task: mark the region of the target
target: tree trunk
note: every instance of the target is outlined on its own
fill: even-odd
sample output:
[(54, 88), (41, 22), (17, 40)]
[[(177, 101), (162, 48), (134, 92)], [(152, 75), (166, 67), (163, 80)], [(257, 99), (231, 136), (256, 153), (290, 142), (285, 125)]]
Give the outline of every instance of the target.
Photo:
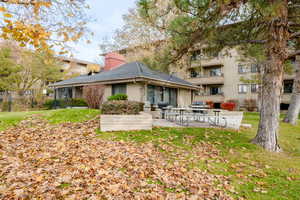
[(284, 122), (289, 123), (296, 126), (300, 110), (300, 56), (296, 56), (296, 75), (294, 81), (293, 89), (293, 93), (291, 97), (290, 105), (288, 111), (288, 112), (284, 120)]
[(287, 23), (288, 25), (287, 14), (288, 14), (287, 7), (287, 1), (285, 0), (281, 2), (281, 6), (277, 8), (277, 16), (273, 16), (268, 23), (269, 26), (267, 30), (268, 31), (267, 36), (268, 39), (265, 47), (266, 51), (267, 61), (263, 68), (262, 83), (262, 91), (261, 95), (262, 100), (261, 104), (260, 119), (258, 131), (256, 137), (252, 141), (252, 142), (261, 146), (268, 151), (277, 152), (281, 151), (278, 142), (279, 126), (280, 106), (283, 81), (283, 66), (284, 62), (287, 57), (287, 43), (289, 36)]

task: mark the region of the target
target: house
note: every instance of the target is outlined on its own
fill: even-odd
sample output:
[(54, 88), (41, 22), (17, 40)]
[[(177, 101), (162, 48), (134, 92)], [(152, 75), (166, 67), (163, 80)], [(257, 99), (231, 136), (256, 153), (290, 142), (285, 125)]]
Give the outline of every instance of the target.
[(105, 86), (104, 97), (104, 102), (110, 95), (121, 94), (127, 94), (129, 100), (143, 102), (149, 102), (152, 104), (156, 104), (163, 103), (175, 106), (187, 106), (191, 104), (193, 100), (192, 98), (193, 91), (197, 91), (199, 88), (191, 83), (172, 75), (152, 70), (145, 65), (139, 62), (133, 62), (125, 64), (119, 66), (111, 67), (107, 70), (94, 75), (84, 75), (56, 83), (50, 86), (56, 90), (56, 99), (69, 98), (81, 98), (82, 96), (83, 86), (90, 85), (100, 84)]

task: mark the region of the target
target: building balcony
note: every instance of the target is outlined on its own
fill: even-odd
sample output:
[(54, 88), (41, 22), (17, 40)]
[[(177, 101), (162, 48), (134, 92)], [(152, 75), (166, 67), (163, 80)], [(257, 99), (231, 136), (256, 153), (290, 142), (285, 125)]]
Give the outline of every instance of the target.
[(225, 98), (223, 93), (215, 94), (214, 95), (207, 93), (200, 93), (194, 96), (194, 101), (205, 101), (220, 102), (224, 102)]
[(291, 80), (295, 78), (295, 74), (293, 73), (294, 74), (289, 74), (285, 73), (283, 77), (284, 80)]
[(191, 66), (192, 68), (201, 66), (204, 67), (209, 66), (207, 67), (211, 66), (214, 66), (223, 65), (223, 60), (219, 57), (205, 58), (204, 56), (204, 58), (192, 60), (191, 62)]
[(217, 76), (205, 75), (197, 75), (193, 77), (188, 78), (187, 81), (191, 82), (191, 83), (199, 85), (214, 84), (224, 84), (224, 78), (223, 74)]

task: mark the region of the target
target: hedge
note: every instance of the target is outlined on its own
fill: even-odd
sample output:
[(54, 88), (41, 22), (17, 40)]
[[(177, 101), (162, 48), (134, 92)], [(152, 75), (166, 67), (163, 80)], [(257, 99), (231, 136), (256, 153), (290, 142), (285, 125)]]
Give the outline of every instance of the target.
[(128, 100), (128, 96), (125, 94), (115, 94), (117, 95), (113, 95), (109, 97), (108, 96), (108, 101), (123, 100)]
[(44, 103), (43, 107), (47, 109), (51, 109), (55, 108), (55, 104), (58, 107), (62, 108), (71, 107), (86, 107), (88, 106), (84, 99), (71, 99), (67, 100), (48, 100)]
[(107, 114), (124, 115), (135, 115), (140, 113), (143, 109), (144, 103), (132, 101), (114, 100), (110, 100), (112, 101), (108, 101), (102, 104), (102, 109), (101, 113), (103, 114)]

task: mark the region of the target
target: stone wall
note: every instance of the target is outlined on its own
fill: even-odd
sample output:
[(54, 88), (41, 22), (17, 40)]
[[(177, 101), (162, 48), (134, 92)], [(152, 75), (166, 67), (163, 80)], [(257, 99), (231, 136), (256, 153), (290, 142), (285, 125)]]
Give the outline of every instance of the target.
[(100, 129), (102, 132), (115, 131), (122, 131), (143, 130), (152, 130), (152, 126), (153, 120), (151, 114), (146, 113), (142, 113), (138, 115), (101, 115), (100, 124)]

